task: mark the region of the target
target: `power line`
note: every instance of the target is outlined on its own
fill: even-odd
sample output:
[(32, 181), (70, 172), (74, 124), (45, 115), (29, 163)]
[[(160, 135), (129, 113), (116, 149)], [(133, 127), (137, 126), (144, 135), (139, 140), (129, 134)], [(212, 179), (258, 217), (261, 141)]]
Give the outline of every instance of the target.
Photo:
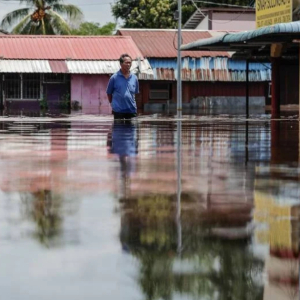
[[(234, 18), (230, 20), (222, 22), (219, 22), (211, 19), (206, 15), (202, 12), (202, 11), (196, 4), (194, 0), (190, 0), (195, 7), (198, 12), (200, 12), (201, 15), (205, 18), (207, 17), (209, 21), (213, 22), (217, 24), (226, 24), (238, 19), (242, 14), (246, 12), (247, 8), (248, 9), (252, 7), (248, 7), (246, 8), (241, 12)], [(220, 3), (212, 3), (216, 5), (218, 4), (222, 4)], [(204, 2), (206, 1), (202, 1), (198, 0), (198, 2)]]
[(246, 8), (244, 9), (254, 8), (251, 6), (243, 6), (231, 4), (221, 3), (210, 2), (210, 1), (195, 0), (194, 2), (198, 2), (208, 4), (210, 4), (222, 6), (234, 7), (239, 8)]

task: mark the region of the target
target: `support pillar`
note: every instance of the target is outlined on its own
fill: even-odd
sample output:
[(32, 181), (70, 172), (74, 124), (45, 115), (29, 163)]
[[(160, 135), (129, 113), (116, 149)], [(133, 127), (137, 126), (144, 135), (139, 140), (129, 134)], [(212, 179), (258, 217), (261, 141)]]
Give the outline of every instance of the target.
[(271, 54), (270, 52), (272, 67), (272, 91), (271, 106), (271, 110), (272, 118), (276, 118), (280, 117), (280, 62), (283, 49), (283, 44), (277, 44), (272, 44), (271, 47)]
[(247, 59), (246, 62), (246, 117), (248, 120), (249, 116), (249, 59)]
[(271, 108), (271, 112), (272, 118), (276, 118), (280, 117), (280, 58), (276, 57), (275, 59), (274, 56), (271, 60), (272, 64), (272, 89)]

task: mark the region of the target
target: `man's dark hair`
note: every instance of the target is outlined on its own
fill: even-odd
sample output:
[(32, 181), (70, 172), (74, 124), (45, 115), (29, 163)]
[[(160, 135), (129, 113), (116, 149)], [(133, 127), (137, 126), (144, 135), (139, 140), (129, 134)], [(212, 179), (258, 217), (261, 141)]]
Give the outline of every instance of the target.
[(130, 55), (126, 53), (124, 54), (122, 54), (119, 59), (120, 64), (122, 64), (124, 62), (124, 58), (127, 57), (129, 57), (131, 60), (132, 62), (132, 59)]

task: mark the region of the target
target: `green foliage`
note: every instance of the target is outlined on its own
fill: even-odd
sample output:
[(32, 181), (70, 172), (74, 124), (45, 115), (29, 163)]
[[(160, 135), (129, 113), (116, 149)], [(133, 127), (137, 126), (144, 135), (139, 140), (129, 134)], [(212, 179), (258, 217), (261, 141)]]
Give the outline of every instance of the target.
[[(115, 17), (124, 20), (124, 28), (176, 28), (177, 22), (174, 18), (174, 14), (177, 9), (177, 1), (171, 0), (117, 0), (113, 6), (112, 4), (112, 12)], [(183, 1), (182, 10), (182, 21), (184, 25), (196, 9), (191, 1)], [(224, 3), (224, 7), (228, 7), (227, 4), (246, 6), (254, 2), (251, 0), (208, 0), (209, 2)], [(197, 2), (197, 7), (222, 7), (222, 6)]]
[(47, 100), (46, 98), (42, 98), (40, 101), (40, 108), (43, 112), (44, 111), (48, 109), (48, 105)]
[(52, 247), (57, 246), (60, 237), (62, 232), (62, 226), (61, 207), (62, 199), (58, 195), (54, 195), (50, 190), (39, 190), (32, 193), (27, 193), (21, 194), (21, 198), (23, 203), (24, 212), (24, 216), (29, 219), (33, 221), (36, 225), (33, 235), (40, 243), (46, 247)]
[(74, 5), (62, 4), (62, 0), (49, 0), (45, 1), (27, 0), (21, 0), (21, 3), (25, 2), (28, 7), (19, 9), (11, 12), (5, 15), (0, 25), (4, 29), (10, 29), (13, 25), (12, 33), (16, 34), (49, 35), (62, 34), (67, 35), (71, 34), (71, 30), (67, 21), (77, 21), (81, 19), (83, 15), (80, 9)]
[[(214, 236), (214, 228), (232, 228), (232, 224), (227, 226), (223, 223), (209, 225), (204, 221), (199, 204), (200, 195), (189, 193), (184, 193), (181, 199), (181, 213), (180, 222), (177, 222), (177, 208), (176, 195), (154, 194), (120, 199), (122, 216), (120, 239), (122, 244), (132, 255), (138, 259), (140, 268), (137, 280), (145, 299), (150, 300), (172, 299), (175, 293), (189, 299), (216, 299), (216, 293), (219, 300), (261, 300), (263, 296), (263, 287), (257, 279), (263, 274), (264, 262), (256, 258), (249, 244), (249, 238), (224, 239)], [(177, 252), (181, 244), (179, 256)]]
[(124, 27), (131, 28), (175, 28), (176, 22), (174, 19), (174, 13), (177, 6), (176, 2), (169, 0), (134, 0), (130, 1), (126, 0), (118, 0), (112, 7), (112, 12), (115, 17), (121, 19), (125, 21)]
[(103, 26), (102, 27), (99, 23), (91, 22), (82, 22), (78, 28), (72, 30), (71, 33), (74, 35), (112, 35), (117, 25), (111, 22), (107, 23)]
[(61, 98), (59, 103), (59, 107), (62, 109), (69, 109), (70, 107), (70, 95), (71, 94), (68, 93), (64, 94)]

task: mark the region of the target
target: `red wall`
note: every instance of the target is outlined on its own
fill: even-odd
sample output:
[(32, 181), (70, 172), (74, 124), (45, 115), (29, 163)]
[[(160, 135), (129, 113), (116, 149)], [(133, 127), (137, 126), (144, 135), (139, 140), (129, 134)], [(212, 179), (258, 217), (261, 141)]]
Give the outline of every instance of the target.
[[(245, 96), (246, 90), (246, 84), (243, 82), (217, 82), (213, 83), (209, 82), (194, 82), (189, 84), (190, 86), (190, 96), (193, 98), (199, 96), (230, 96), (228, 97), (237, 96), (241, 96), (239, 97)], [(256, 82), (254, 83), (250, 83), (249, 87), (249, 92), (250, 96), (266, 96), (266, 88), (269, 84), (266, 82)]]
[[(246, 84), (242, 82), (183, 82), (182, 86), (183, 96), (183, 103), (188, 103), (192, 100), (190, 99), (201, 96), (206, 97), (227, 96), (230, 97), (237, 96), (241, 97), (245, 96), (246, 90)], [(149, 92), (151, 81), (144, 81), (140, 80), (140, 95), (137, 97), (138, 107), (142, 108), (143, 104), (150, 102), (149, 99)], [(259, 96), (263, 97), (267, 96), (268, 86), (268, 82), (254, 82), (250, 84), (250, 96)], [(172, 86), (171, 89), (171, 102), (176, 102), (176, 82), (170, 82)], [(165, 100), (161, 101), (151, 101), (154, 102), (165, 102)]]

